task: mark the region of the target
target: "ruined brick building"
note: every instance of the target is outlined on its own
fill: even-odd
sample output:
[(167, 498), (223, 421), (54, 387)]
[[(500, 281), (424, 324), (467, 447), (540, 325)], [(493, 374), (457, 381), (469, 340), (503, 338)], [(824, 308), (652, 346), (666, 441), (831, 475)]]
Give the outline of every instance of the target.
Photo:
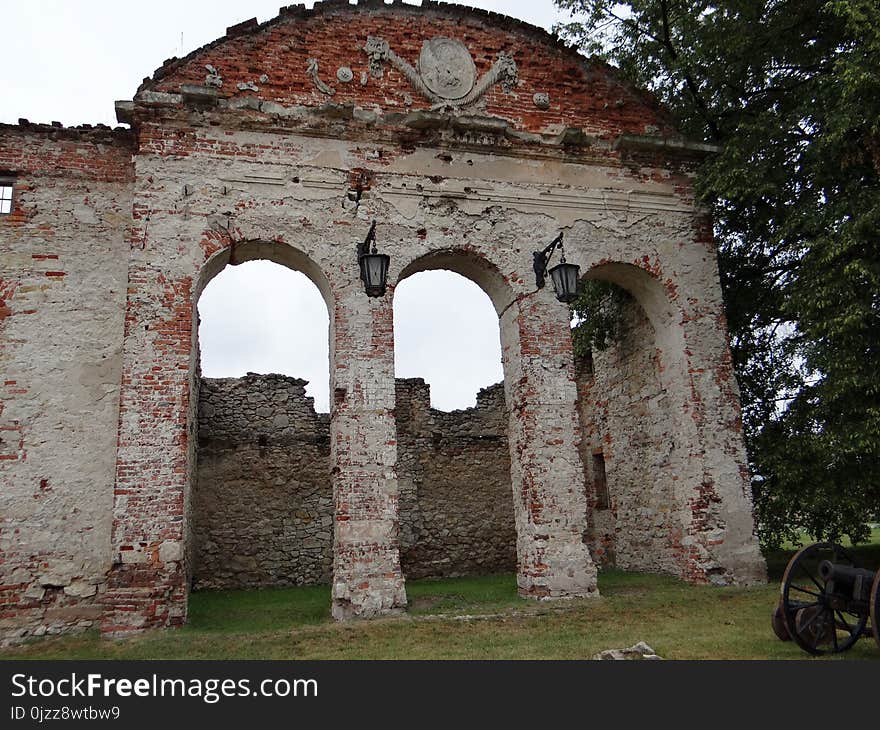
[[(0, 424), (0, 629), (6, 638), (99, 626), (108, 635), (185, 623), (189, 586), (332, 581), (332, 614), (338, 618), (381, 616), (406, 607), (405, 577), (515, 567), (522, 596), (548, 599), (597, 594), (597, 561), (720, 584), (759, 582), (765, 575), (753, 528), (736, 384), (731, 367), (710, 222), (694, 203), (691, 174), (706, 148), (682, 140), (657, 104), (600, 61), (585, 59), (542, 30), (500, 15), (427, 1), (422, 6), (329, 0), (310, 10), (291, 5), (268, 23), (244, 22), (185, 58), (166, 61), (116, 112), (126, 128), (0, 125)], [(269, 377), (200, 383), (196, 306), (202, 288), (225, 266), (263, 258), (302, 272), (318, 286), (330, 313), (331, 414), (314, 414), (298, 380)], [(479, 408), (455, 415), (431, 412), (423, 384), (394, 379), (392, 300), (397, 283), (425, 269), (451, 269), (485, 290), (498, 313), (505, 384), (482, 395)], [(532, 256), (564, 230), (567, 258), (588, 278), (613, 281), (633, 294), (621, 340), (591, 364), (573, 361), (568, 307), (536, 283)], [(391, 257), (385, 296), (366, 296), (356, 249), (375, 219), (378, 249)], [(237, 492), (235, 471), (254, 475), (259, 462), (279, 470)], [(236, 554), (243, 533), (253, 539), (256, 553)], [(240, 404), (263, 398), (267, 408), (251, 412)], [(444, 481), (444, 463), (465, 476)]]

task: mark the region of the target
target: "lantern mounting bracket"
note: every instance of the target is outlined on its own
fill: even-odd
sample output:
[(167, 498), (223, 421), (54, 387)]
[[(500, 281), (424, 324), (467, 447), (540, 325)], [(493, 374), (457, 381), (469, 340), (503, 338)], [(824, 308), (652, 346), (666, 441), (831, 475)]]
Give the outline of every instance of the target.
[(390, 261), (390, 256), (378, 253), (376, 243), (376, 221), (374, 220), (364, 241), (358, 244), (357, 252), (360, 275), (368, 297), (381, 297), (386, 293), (387, 277)]
[(534, 264), (533, 265), (536, 278), (536, 285), (539, 289), (544, 287), (547, 268), (553, 253), (558, 246), (562, 251), (562, 262), (565, 263), (564, 251), (563, 246), (564, 232), (561, 231), (557, 237), (546, 247), (542, 251), (538, 251), (533, 253)]
[(372, 245), (372, 253), (377, 253), (375, 242), (376, 236), (375, 232), (377, 223), (374, 219), (368, 233), (364, 241), (358, 247), (358, 258), (368, 254), (371, 252), (371, 243)]

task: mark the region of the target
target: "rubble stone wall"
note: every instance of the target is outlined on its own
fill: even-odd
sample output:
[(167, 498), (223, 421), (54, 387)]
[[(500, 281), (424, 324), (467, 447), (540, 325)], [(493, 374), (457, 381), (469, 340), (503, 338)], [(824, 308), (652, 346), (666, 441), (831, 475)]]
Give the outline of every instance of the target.
[[(329, 415), (315, 413), (312, 399), (305, 395), (305, 381), (281, 375), (251, 375), (238, 379), (203, 379), (200, 386), (198, 468), (192, 508), (193, 589), (262, 587), (328, 583), (332, 575), (333, 494), (331, 477)], [(446, 413), (431, 409), (429, 387), (420, 379), (397, 380), (398, 472), (401, 484), (400, 533), (403, 572), (407, 578), (440, 577), (515, 571), (515, 535), (503, 390), (500, 384), (480, 392), (476, 408)]]
[(503, 384), (498, 384), (479, 391), (476, 408), (447, 412), (430, 408), (430, 387), (418, 379), (397, 380), (398, 473), (400, 482), (401, 557), (404, 573), (409, 578), (476, 575), (516, 571), (516, 541), (507, 432), (508, 414), (505, 406)]

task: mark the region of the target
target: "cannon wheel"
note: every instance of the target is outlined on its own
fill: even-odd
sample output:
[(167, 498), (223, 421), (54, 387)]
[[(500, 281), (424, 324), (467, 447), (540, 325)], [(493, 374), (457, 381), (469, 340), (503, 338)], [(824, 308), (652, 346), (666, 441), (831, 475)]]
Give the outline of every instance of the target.
[(880, 568), (878, 568), (872, 585), (870, 603), (870, 613), (873, 632), (876, 643), (880, 646)]
[(858, 567), (849, 553), (842, 547), (833, 543), (816, 543), (801, 549), (792, 557), (784, 573), (781, 589), (781, 603), (784, 620), (790, 636), (804, 651), (814, 655), (844, 652), (853, 646), (863, 633), (868, 617), (844, 612), (832, 606), (826, 593), (826, 584), (819, 572), (819, 564), (825, 559), (854, 567)]
[(771, 625), (775, 635), (782, 641), (791, 641), (791, 637), (788, 630), (785, 620), (784, 611), (781, 598), (772, 614)]

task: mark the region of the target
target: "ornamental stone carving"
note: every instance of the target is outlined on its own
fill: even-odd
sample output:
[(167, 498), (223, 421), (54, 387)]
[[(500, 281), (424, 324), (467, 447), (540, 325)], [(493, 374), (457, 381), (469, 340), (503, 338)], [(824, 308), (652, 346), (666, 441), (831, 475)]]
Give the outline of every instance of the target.
[(209, 64), (204, 67), (207, 72), (205, 79), (205, 86), (218, 88), (222, 87), (223, 83), (222, 77), (217, 69), (213, 65)]
[(545, 110), (549, 109), (550, 105), (550, 98), (549, 93), (543, 92), (539, 92), (534, 94), (533, 99), (533, 104), (540, 109)]
[(317, 90), (323, 94), (331, 96), (335, 94), (335, 89), (324, 82), (319, 76), (319, 65), (317, 59), (311, 57), (308, 61), (307, 74), (311, 79)]
[(424, 42), (419, 60), (419, 72), (424, 84), (431, 92), (444, 99), (454, 100), (463, 98), (472, 90), (476, 79), (476, 67), (468, 49), (458, 40), (440, 37)]
[(461, 108), (476, 104), (494, 85), (501, 84), (505, 93), (512, 93), (518, 84), (517, 67), (513, 57), (505, 52), (500, 53), (491, 69), (477, 81), (476, 76), (476, 67), (469, 51), (460, 41), (443, 37), (436, 37), (423, 44), (417, 69), (394, 52), (387, 41), (380, 37), (369, 36), (363, 50), (368, 56), (371, 75), (375, 78), (383, 78), (385, 62), (389, 63), (405, 77), (416, 91), (433, 103), (435, 108)]

